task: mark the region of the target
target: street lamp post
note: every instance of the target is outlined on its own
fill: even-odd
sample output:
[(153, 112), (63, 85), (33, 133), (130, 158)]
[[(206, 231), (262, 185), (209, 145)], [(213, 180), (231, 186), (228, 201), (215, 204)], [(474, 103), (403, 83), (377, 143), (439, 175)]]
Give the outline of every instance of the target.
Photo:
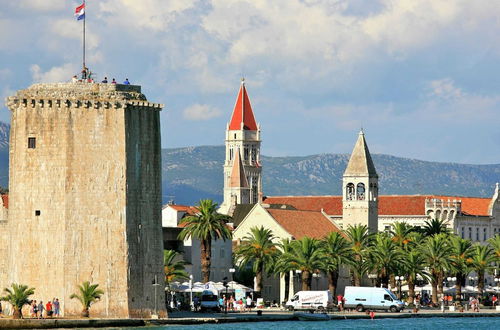
[(159, 286), (157, 275), (155, 275), (153, 283), (154, 291), (155, 300), (154, 298), (155, 310), (155, 312), (154, 317), (156, 318), (158, 317), (157, 300), (157, 286)]
[(376, 284), (375, 286), (375, 281), (377, 278), (377, 274), (374, 274), (370, 273), (369, 275), (368, 273), (368, 277), (372, 282), (372, 284), (375, 288)]
[(193, 297), (192, 293), (193, 294), (192, 290), (193, 286), (193, 276), (191, 273), (189, 276), (190, 295), (190, 306), (191, 310), (195, 310), (194, 306), (193, 305)]
[(397, 280), (398, 288), (398, 299), (402, 300), (401, 299), (401, 282), (406, 278), (403, 276), (395, 276), (396, 282)]
[(234, 278), (235, 268), (230, 268), (229, 271), (231, 275), (231, 285), (233, 293), (235, 297), (236, 300), (236, 296), (234, 290), (234, 285), (233, 287), (234, 282)]
[[(298, 288), (301, 284), (301, 275), (302, 271), (300, 269), (296, 269), (298, 270), (295, 270), (295, 272), (297, 276)], [(299, 291), (302, 289), (298, 290)]]
[(495, 277), (494, 282), (495, 280), (496, 286), (496, 290), (497, 300), (499, 297), (498, 298), (499, 294), (500, 282), (500, 277)]
[[(457, 281), (457, 278), (455, 277), (447, 277), (447, 282), (448, 284), (452, 284), (452, 283)], [(455, 291), (455, 300), (457, 300), (457, 296)]]
[(471, 283), (473, 294), (474, 296), (475, 292), (474, 292), (475, 290), (475, 285), (474, 285), (478, 278), (473, 276), (469, 276), (468, 278)]
[(224, 277), (223, 280), (223, 286), (225, 287), (226, 295), (225, 294), (226, 300), (224, 306), (225, 304), (225, 314), (227, 314), (228, 306), (229, 299), (228, 298), (228, 281), (227, 283), (228, 278), (226, 277)]
[(315, 278), (316, 282), (316, 290), (319, 290), (319, 279), (321, 276), (321, 274), (320, 273), (316, 273), (316, 272), (312, 274), (312, 277)]

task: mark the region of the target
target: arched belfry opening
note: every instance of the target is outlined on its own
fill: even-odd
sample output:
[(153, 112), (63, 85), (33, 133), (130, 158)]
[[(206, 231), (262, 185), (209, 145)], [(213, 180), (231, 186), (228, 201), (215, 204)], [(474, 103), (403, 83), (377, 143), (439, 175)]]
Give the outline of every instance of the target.
[(358, 183), (356, 189), (356, 199), (359, 200), (364, 200), (365, 198), (365, 187), (364, 183)]
[(346, 200), (353, 200), (355, 195), (355, 188), (353, 183), (348, 183), (346, 186)]

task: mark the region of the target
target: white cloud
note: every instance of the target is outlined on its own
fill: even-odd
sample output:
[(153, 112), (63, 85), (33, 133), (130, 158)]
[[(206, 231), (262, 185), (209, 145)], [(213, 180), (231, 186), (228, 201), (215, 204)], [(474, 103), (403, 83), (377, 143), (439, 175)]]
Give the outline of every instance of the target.
[(30, 68), (30, 70), (32, 75), (32, 79), (34, 83), (42, 83), (61, 82), (65, 82), (70, 81), (72, 76), (76, 73), (74, 71), (75, 67), (73, 63), (67, 63), (66, 64), (50, 68), (48, 71), (43, 72), (40, 66), (34, 63)]
[(460, 88), (456, 87), (454, 81), (450, 78), (441, 79), (432, 81), (429, 82), (430, 91), (431, 89), (430, 95), (449, 100), (450, 99), (455, 99), (465, 96)]
[(179, 13), (194, 7), (198, 0), (171, 0), (167, 1), (161, 0), (104, 0), (99, 3), (99, 12), (104, 16), (110, 25), (123, 27), (124, 26), (132, 29), (139, 28), (147, 29), (157, 32), (163, 32), (175, 19)]
[(17, 0), (18, 4), (21, 8), (34, 10), (37, 11), (52, 11), (61, 9), (65, 8), (67, 1), (68, 0)]
[(222, 115), (222, 112), (218, 109), (205, 104), (195, 104), (190, 106), (183, 111), (183, 117), (188, 120), (197, 121), (202, 121), (211, 119)]

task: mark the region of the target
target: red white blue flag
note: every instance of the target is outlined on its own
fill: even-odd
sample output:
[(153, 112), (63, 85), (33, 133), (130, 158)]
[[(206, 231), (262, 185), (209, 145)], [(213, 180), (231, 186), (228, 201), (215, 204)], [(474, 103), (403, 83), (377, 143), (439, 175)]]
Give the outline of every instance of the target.
[(74, 14), (77, 20), (80, 20), (85, 18), (85, 3), (81, 4), (83, 5), (78, 6), (75, 10), (75, 14)]

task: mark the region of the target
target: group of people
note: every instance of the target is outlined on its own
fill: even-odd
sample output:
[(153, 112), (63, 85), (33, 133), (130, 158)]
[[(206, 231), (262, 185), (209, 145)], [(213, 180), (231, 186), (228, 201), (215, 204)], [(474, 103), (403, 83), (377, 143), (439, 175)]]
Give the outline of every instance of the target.
[(221, 310), (226, 311), (226, 310), (243, 312), (248, 311), (252, 308), (252, 306), (253, 302), (251, 297), (250, 296), (241, 298), (236, 300), (232, 295), (228, 298), (224, 294), (219, 300), (219, 306)]
[(58, 298), (55, 298), (51, 301), (49, 300), (45, 305), (42, 300), (37, 303), (37, 300), (33, 300), (30, 305), (30, 314), (32, 318), (36, 318), (43, 319), (45, 315), (46, 318), (56, 317), (60, 317), (60, 303)]
[[(78, 79), (77, 75), (72, 76), (72, 82), (74, 83), (79, 82), (83, 82), (94, 83), (93, 74), (88, 68), (83, 68), (81, 76), (81, 80)], [(127, 77), (123, 82), (122, 84), (125, 85), (130, 85), (130, 81)], [(104, 78), (101, 82), (102, 83), (108, 83), (108, 79), (109, 78), (105, 77)], [(112, 78), (111, 84), (117, 84), (116, 78)]]
[[(130, 85), (130, 83), (127, 77), (124, 82), (122, 84), (126, 85)], [(108, 79), (109, 78), (105, 77), (104, 78), (102, 81), (102, 83), (108, 83)], [(117, 84), (116, 80), (115, 79), (114, 77), (111, 82), (111, 84)]]

